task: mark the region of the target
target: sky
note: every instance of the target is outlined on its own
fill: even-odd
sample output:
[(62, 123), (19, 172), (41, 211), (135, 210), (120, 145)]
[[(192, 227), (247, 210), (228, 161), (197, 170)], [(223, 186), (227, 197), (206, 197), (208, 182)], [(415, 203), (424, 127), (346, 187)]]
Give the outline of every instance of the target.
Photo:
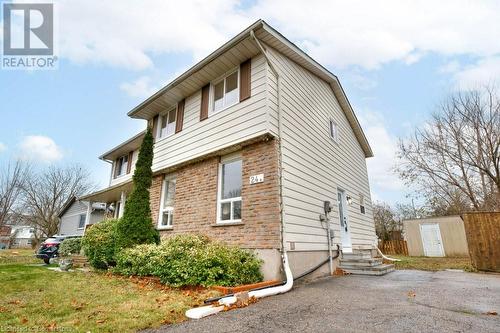
[(108, 186), (110, 165), (98, 159), (101, 154), (145, 128), (145, 121), (128, 118), (125, 114), (156, 91), (258, 19), (263, 19), (332, 72), (338, 76), (370, 142), (375, 155), (367, 161), (373, 201), (406, 202), (411, 193), (392, 170), (395, 165), (398, 140), (408, 135), (415, 127), (422, 126), (439, 103), (451, 93), (497, 80), (500, 74), (500, 1), (420, 1), (398, 0), (377, 1), (269, 0), (241, 1), (234, 0), (184, 1), (120, 1), (62, 0), (54, 1), (56, 12), (56, 47), (58, 59), (58, 69), (32, 71), (0, 69), (0, 166), (16, 158), (34, 160), (40, 167), (78, 163), (88, 168), (99, 187)]

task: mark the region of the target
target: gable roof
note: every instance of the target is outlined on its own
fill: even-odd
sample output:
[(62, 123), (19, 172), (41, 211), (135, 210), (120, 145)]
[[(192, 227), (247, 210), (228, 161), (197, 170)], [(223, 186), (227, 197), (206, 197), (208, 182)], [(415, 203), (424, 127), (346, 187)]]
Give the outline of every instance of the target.
[(147, 99), (130, 111), (128, 115), (133, 118), (149, 119), (166, 108), (191, 95), (208, 83), (215, 77), (236, 66), (241, 62), (260, 53), (260, 50), (251, 38), (251, 32), (254, 32), (257, 38), (324, 80), (329, 83), (353, 130), (355, 135), (363, 150), (366, 157), (373, 157), (373, 152), (342, 86), (338, 78), (264, 21), (260, 19), (254, 23), (199, 62)]
[(119, 157), (127, 154), (131, 151), (137, 150), (140, 147), (145, 135), (146, 131), (144, 130), (130, 138), (111, 149), (100, 156), (99, 159), (106, 161), (113, 161)]

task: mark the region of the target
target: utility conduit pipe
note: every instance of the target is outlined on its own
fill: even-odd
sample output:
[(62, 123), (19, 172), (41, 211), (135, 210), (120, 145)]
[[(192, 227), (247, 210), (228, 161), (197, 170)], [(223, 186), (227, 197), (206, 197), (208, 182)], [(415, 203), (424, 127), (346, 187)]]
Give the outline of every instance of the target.
[[(249, 297), (261, 298), (288, 292), (293, 286), (293, 276), (289, 266), (288, 260), (286, 251), (283, 254), (283, 265), (285, 270), (286, 278), (286, 282), (284, 285), (266, 288), (265, 289), (255, 290), (248, 293)], [(234, 296), (226, 296), (228, 297), (221, 298), (216, 304), (212, 305), (189, 309), (185, 314), (188, 318), (195, 319), (199, 319), (210, 315), (215, 314), (223, 310), (225, 306), (229, 306), (237, 302), (237, 298)]]

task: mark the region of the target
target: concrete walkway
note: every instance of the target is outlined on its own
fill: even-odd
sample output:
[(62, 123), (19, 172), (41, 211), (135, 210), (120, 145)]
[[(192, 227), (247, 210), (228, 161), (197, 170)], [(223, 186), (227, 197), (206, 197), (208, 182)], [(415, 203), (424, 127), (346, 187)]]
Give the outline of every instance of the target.
[(267, 298), (245, 308), (222, 313), (199, 320), (192, 320), (177, 325), (165, 326), (148, 332), (328, 332), (500, 332), (500, 316), (484, 314), (490, 311), (500, 312), (500, 275), (468, 273), (451, 271), (431, 272), (409, 271), (397, 271), (381, 277), (351, 276), (328, 278), (300, 286), (286, 294)]

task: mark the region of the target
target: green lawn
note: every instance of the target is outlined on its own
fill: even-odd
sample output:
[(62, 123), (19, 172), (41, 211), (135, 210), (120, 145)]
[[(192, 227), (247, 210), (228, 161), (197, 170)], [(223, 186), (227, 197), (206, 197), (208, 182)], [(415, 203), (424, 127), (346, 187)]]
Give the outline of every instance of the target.
[(171, 289), (155, 283), (142, 280), (119, 277), (108, 274), (78, 271), (65, 273), (52, 271), (44, 266), (35, 266), (28, 264), (20, 264), (16, 262), (0, 264), (0, 331), (20, 331), (109, 332), (133, 332), (139, 329), (158, 326), (164, 323), (173, 323), (185, 320), (184, 312), (191, 307), (202, 303), (204, 299), (217, 295), (215, 291), (203, 289), (197, 290), (189, 290)]
[(467, 257), (412, 257), (396, 255), (390, 255), (390, 257), (396, 258), (402, 260), (399, 262), (394, 262), (396, 269), (412, 269), (430, 271), (436, 271), (448, 269), (458, 269), (471, 272), (474, 272), (475, 270), (471, 263), (470, 259)]

